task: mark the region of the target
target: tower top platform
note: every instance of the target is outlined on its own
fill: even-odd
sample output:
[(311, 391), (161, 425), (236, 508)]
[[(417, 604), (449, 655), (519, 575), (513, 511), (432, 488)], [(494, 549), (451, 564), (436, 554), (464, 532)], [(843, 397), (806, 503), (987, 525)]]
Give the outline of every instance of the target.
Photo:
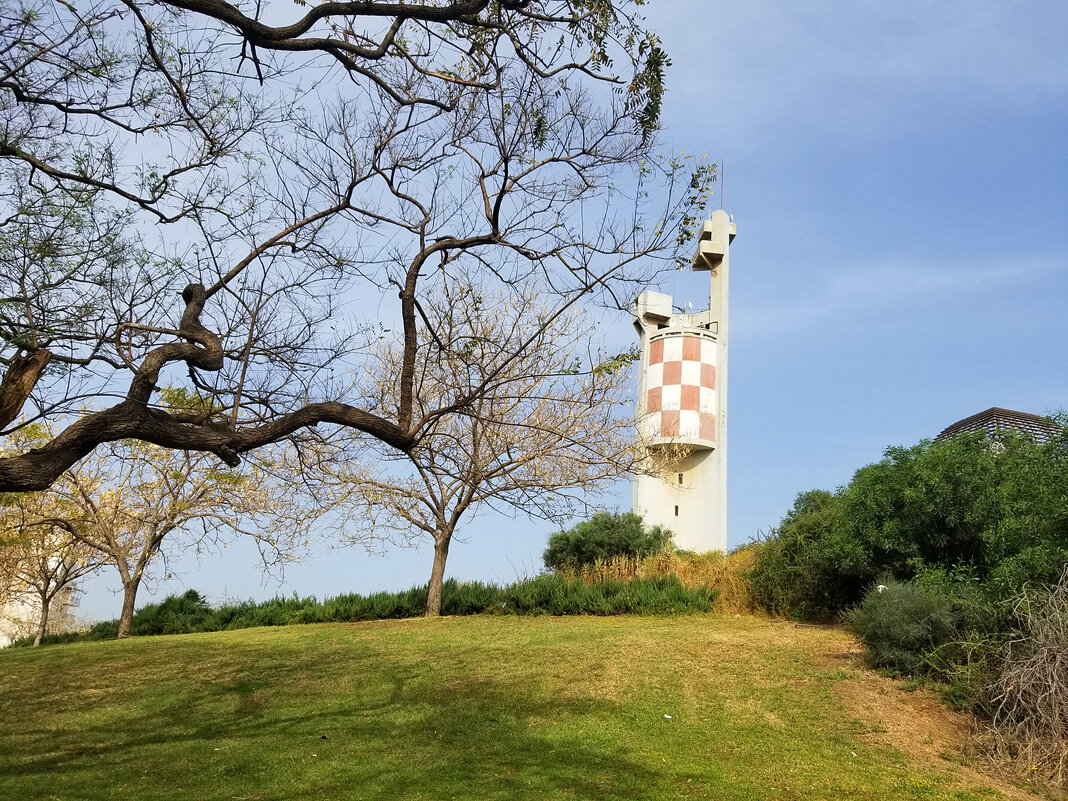
[(698, 234), (698, 239), (696, 249), (691, 261), (691, 268), (696, 271), (704, 271), (715, 270), (722, 262), (728, 247), (735, 237), (737, 232), (736, 226), (725, 211), (717, 210), (712, 213), (709, 220), (704, 222)]

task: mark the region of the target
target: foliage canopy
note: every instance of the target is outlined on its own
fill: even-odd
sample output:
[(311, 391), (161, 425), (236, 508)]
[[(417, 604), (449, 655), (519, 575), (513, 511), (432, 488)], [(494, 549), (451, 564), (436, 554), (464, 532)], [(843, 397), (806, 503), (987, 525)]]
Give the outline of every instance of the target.
[(1068, 559), (1068, 432), (1063, 431), (1049, 442), (1037, 442), (1014, 432), (1003, 432), (992, 440), (977, 432), (939, 441), (924, 441), (913, 447), (890, 447), (881, 461), (858, 470), (849, 484), (834, 493), (815, 491), (800, 494), (793, 508), (763, 544), (752, 577), (755, 592), (764, 606), (775, 612), (807, 619), (829, 619), (858, 602), (872, 585), (890, 579), (905, 581), (937, 571), (964, 581), (979, 582), (993, 597), (1008, 598), (1029, 582), (1048, 585), (1056, 581)]

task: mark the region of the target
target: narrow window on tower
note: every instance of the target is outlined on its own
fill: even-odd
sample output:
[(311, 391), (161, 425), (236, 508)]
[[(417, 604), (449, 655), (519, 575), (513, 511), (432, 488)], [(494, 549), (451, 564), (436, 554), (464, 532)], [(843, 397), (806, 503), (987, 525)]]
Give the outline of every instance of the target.
[(674, 509), (674, 514), (676, 517), (679, 516), (679, 506), (675, 504)]

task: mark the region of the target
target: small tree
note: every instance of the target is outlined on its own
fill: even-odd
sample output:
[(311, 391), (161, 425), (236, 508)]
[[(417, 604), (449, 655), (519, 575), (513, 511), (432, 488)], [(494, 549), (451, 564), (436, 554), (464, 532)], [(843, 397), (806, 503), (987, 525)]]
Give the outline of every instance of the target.
[(40, 500), (22, 495), (5, 512), (4, 524), (19, 532), (17, 549), (20, 553), (11, 576), (18, 596), (33, 598), (39, 611), (33, 646), (39, 646), (48, 629), (54, 601), (65, 592), (71, 592), (76, 581), (98, 570), (106, 562), (103, 554), (70, 534), (64, 527), (47, 522), (26, 522), (41, 519)]
[(0, 525), (0, 610), (4, 607), (18, 595), (20, 589), (15, 579), (22, 556), (21, 537), (18, 531), (6, 525)]
[(266, 563), (291, 560), (296, 544), (307, 538), (307, 529), (317, 513), (301, 506), (291, 488), (277, 488), (267, 472), (250, 473), (219, 469), (209, 454), (171, 450), (134, 440), (124, 440), (102, 448), (67, 473), (49, 490), (40, 494), (48, 500), (35, 517), (28, 515), (25, 526), (64, 532), (71, 538), (102, 555), (102, 560), (116, 568), (123, 587), (123, 600), (118, 632), (120, 639), (130, 636), (136, 595), (150, 565), (160, 554), (164, 539), (182, 533), (191, 533), (196, 547), (236, 532), (254, 536)]
[[(587, 494), (606, 486), (635, 463), (630, 438), (633, 420), (619, 412), (631, 393), (626, 368), (630, 355), (605, 358), (588, 350), (589, 326), (574, 312), (553, 315), (528, 291), (510, 305), (467, 284), (445, 288), (423, 316), (427, 328), (417, 362), (416, 408), (433, 421), (419, 444), (403, 457), (371, 440), (352, 441), (346, 446), (357, 458), (332, 471), (329, 481), (343, 485), (338, 502), (345, 511), (349, 539), (362, 542), (385, 536), (406, 543), (424, 535), (434, 541), (434, 559), (429, 585), (427, 616), (440, 615), (442, 586), (448, 551), (462, 519), (487, 508), (516, 510), (530, 516), (557, 520), (588, 505)], [(403, 350), (391, 343), (380, 350), (376, 403), (387, 409), (395, 402), (396, 377), (402, 370)], [(435, 411), (448, 401), (463, 401), (463, 414), (436, 416)]]
[[(33, 645), (38, 646), (48, 629), (55, 599), (65, 592), (71, 592), (77, 580), (99, 569), (104, 562), (102, 554), (71, 535), (67, 528), (55, 521), (77, 517), (78, 511), (58, 495), (50, 493), (10, 493), (0, 496), (0, 608), (7, 603), (32, 599), (37, 615)], [(43, 427), (31, 425), (16, 432), (9, 442), (16, 448), (24, 449), (48, 440), (48, 433)]]

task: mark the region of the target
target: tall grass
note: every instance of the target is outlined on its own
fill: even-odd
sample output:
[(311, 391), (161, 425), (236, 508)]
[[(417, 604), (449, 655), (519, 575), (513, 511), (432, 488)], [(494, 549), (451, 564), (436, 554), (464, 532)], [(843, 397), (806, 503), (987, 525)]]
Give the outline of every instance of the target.
[(627, 582), (675, 577), (686, 589), (715, 591), (717, 595), (715, 610), (725, 614), (741, 614), (754, 612), (756, 607), (749, 590), (749, 581), (746, 574), (754, 565), (755, 555), (752, 549), (742, 548), (729, 553), (711, 552), (700, 554), (684, 551), (664, 551), (644, 557), (622, 556), (595, 562), (576, 569), (561, 571), (562, 575), (571, 579), (579, 579), (588, 584), (609, 580)]

